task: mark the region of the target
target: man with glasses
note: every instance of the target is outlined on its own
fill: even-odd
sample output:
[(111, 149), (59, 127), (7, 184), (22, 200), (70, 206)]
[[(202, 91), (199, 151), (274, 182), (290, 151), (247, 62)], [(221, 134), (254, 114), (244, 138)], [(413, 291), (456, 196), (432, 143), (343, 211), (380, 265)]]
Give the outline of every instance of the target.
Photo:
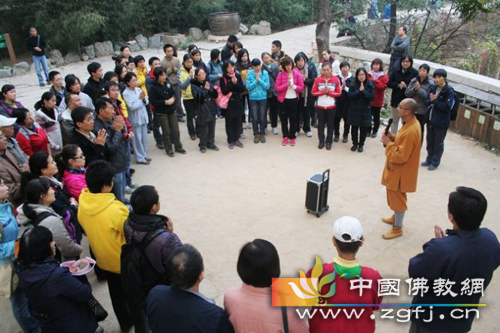
[(389, 132), (381, 137), (381, 141), (385, 147), (386, 162), (382, 177), (382, 185), (386, 186), (387, 199), (388, 205), (394, 213), (390, 218), (382, 218), (382, 222), (392, 225), (392, 230), (382, 235), (383, 238), (387, 240), (399, 237), (403, 234), (402, 226), (405, 213), (407, 209), (407, 193), (416, 192), (421, 144), (421, 130), (420, 125), (415, 115), (417, 108), (417, 104), (412, 98), (406, 98), (401, 101), (397, 108), (398, 116), (402, 119), (403, 125), (400, 131), (395, 135)]

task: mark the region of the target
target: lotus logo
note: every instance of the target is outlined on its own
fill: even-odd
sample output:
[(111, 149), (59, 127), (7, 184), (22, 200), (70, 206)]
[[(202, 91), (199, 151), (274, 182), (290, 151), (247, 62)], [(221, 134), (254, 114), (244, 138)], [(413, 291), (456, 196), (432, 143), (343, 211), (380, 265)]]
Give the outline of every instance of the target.
[(310, 278), (306, 278), (305, 272), (300, 271), (300, 286), (298, 286), (293, 282), (289, 282), (288, 285), (290, 285), (296, 296), (302, 299), (320, 298), (327, 298), (332, 297), (335, 293), (335, 283), (332, 284), (328, 293), (323, 295), (321, 293), (322, 287), (334, 281), (335, 275), (335, 271), (329, 274), (324, 276), (319, 281), (319, 277), (323, 274), (323, 265), (321, 259), (316, 256), (316, 263), (312, 271)]

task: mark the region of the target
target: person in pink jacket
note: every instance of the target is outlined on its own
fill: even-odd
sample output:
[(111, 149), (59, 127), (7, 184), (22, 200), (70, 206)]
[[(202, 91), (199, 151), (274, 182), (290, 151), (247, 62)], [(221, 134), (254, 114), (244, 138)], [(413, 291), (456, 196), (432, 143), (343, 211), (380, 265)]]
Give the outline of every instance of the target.
[[(283, 332), (283, 321), (281, 307), (271, 307), (271, 290), (272, 278), (280, 277), (280, 263), (277, 251), (273, 244), (263, 239), (256, 239), (244, 245), (240, 252), (237, 264), (237, 271), (243, 282), (242, 286), (228, 289), (224, 296), (224, 306), (235, 331), (239, 333), (276, 333)], [(309, 331), (308, 324), (299, 318), (294, 308), (290, 307), (287, 309), (289, 333), (305, 333)]]
[(375, 138), (379, 129), (380, 123), (380, 113), (381, 109), (384, 105), (384, 101), (385, 91), (387, 87), (388, 83), (388, 76), (384, 73), (383, 68), (383, 63), (381, 59), (377, 58), (372, 61), (371, 66), (371, 70), (368, 74), (368, 77), (372, 82), (375, 88), (375, 95), (373, 100), (371, 104), (371, 111), (373, 119), (373, 125), (371, 130), (368, 134), (369, 136), (371, 132), (371, 138)]
[(294, 68), (294, 63), (292, 59), (286, 56), (281, 62), (282, 71), (278, 75), (275, 82), (275, 90), (278, 94), (277, 98), (279, 103), (280, 115), (283, 137), (282, 145), (286, 146), (290, 140), (291, 147), (296, 145), (296, 134), (298, 129), (296, 127), (296, 120), (298, 109), (298, 101), (300, 92), (304, 89), (304, 80), (298, 70)]
[(63, 189), (78, 202), (82, 189), (88, 187), (85, 178), (85, 157), (79, 146), (74, 144), (69, 144), (64, 147), (57, 159), (58, 164), (58, 168), (62, 174)]

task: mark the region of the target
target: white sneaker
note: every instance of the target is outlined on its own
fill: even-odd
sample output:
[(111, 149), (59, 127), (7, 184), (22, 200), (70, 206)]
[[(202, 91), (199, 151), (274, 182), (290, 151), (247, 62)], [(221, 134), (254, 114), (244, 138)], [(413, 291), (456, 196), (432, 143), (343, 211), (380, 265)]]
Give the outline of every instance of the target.
[(312, 137), (312, 132), (310, 131), (306, 133), (307, 138), (308, 137)]
[(134, 191), (134, 189), (130, 188), (132, 187), (126, 186), (125, 191), (126, 194), (132, 194)]
[(278, 135), (278, 131), (277, 127), (275, 127), (271, 130), (273, 130), (273, 135)]

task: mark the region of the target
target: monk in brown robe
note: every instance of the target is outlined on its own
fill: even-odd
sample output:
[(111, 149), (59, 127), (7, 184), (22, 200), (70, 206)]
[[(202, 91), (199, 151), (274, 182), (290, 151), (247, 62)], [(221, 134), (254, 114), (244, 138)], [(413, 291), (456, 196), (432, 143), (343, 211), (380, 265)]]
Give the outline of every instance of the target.
[(405, 211), (407, 210), (407, 193), (416, 192), (418, 174), (421, 145), (421, 128), (415, 114), (417, 108), (417, 104), (412, 98), (406, 98), (400, 102), (397, 108), (398, 114), (403, 121), (403, 126), (395, 136), (391, 133), (382, 136), (381, 141), (385, 146), (386, 163), (382, 177), (382, 185), (386, 186), (388, 206), (394, 213), (390, 218), (382, 218), (382, 221), (393, 226), (390, 231), (381, 236), (385, 239), (392, 239), (402, 236), (403, 232), (402, 228)]

